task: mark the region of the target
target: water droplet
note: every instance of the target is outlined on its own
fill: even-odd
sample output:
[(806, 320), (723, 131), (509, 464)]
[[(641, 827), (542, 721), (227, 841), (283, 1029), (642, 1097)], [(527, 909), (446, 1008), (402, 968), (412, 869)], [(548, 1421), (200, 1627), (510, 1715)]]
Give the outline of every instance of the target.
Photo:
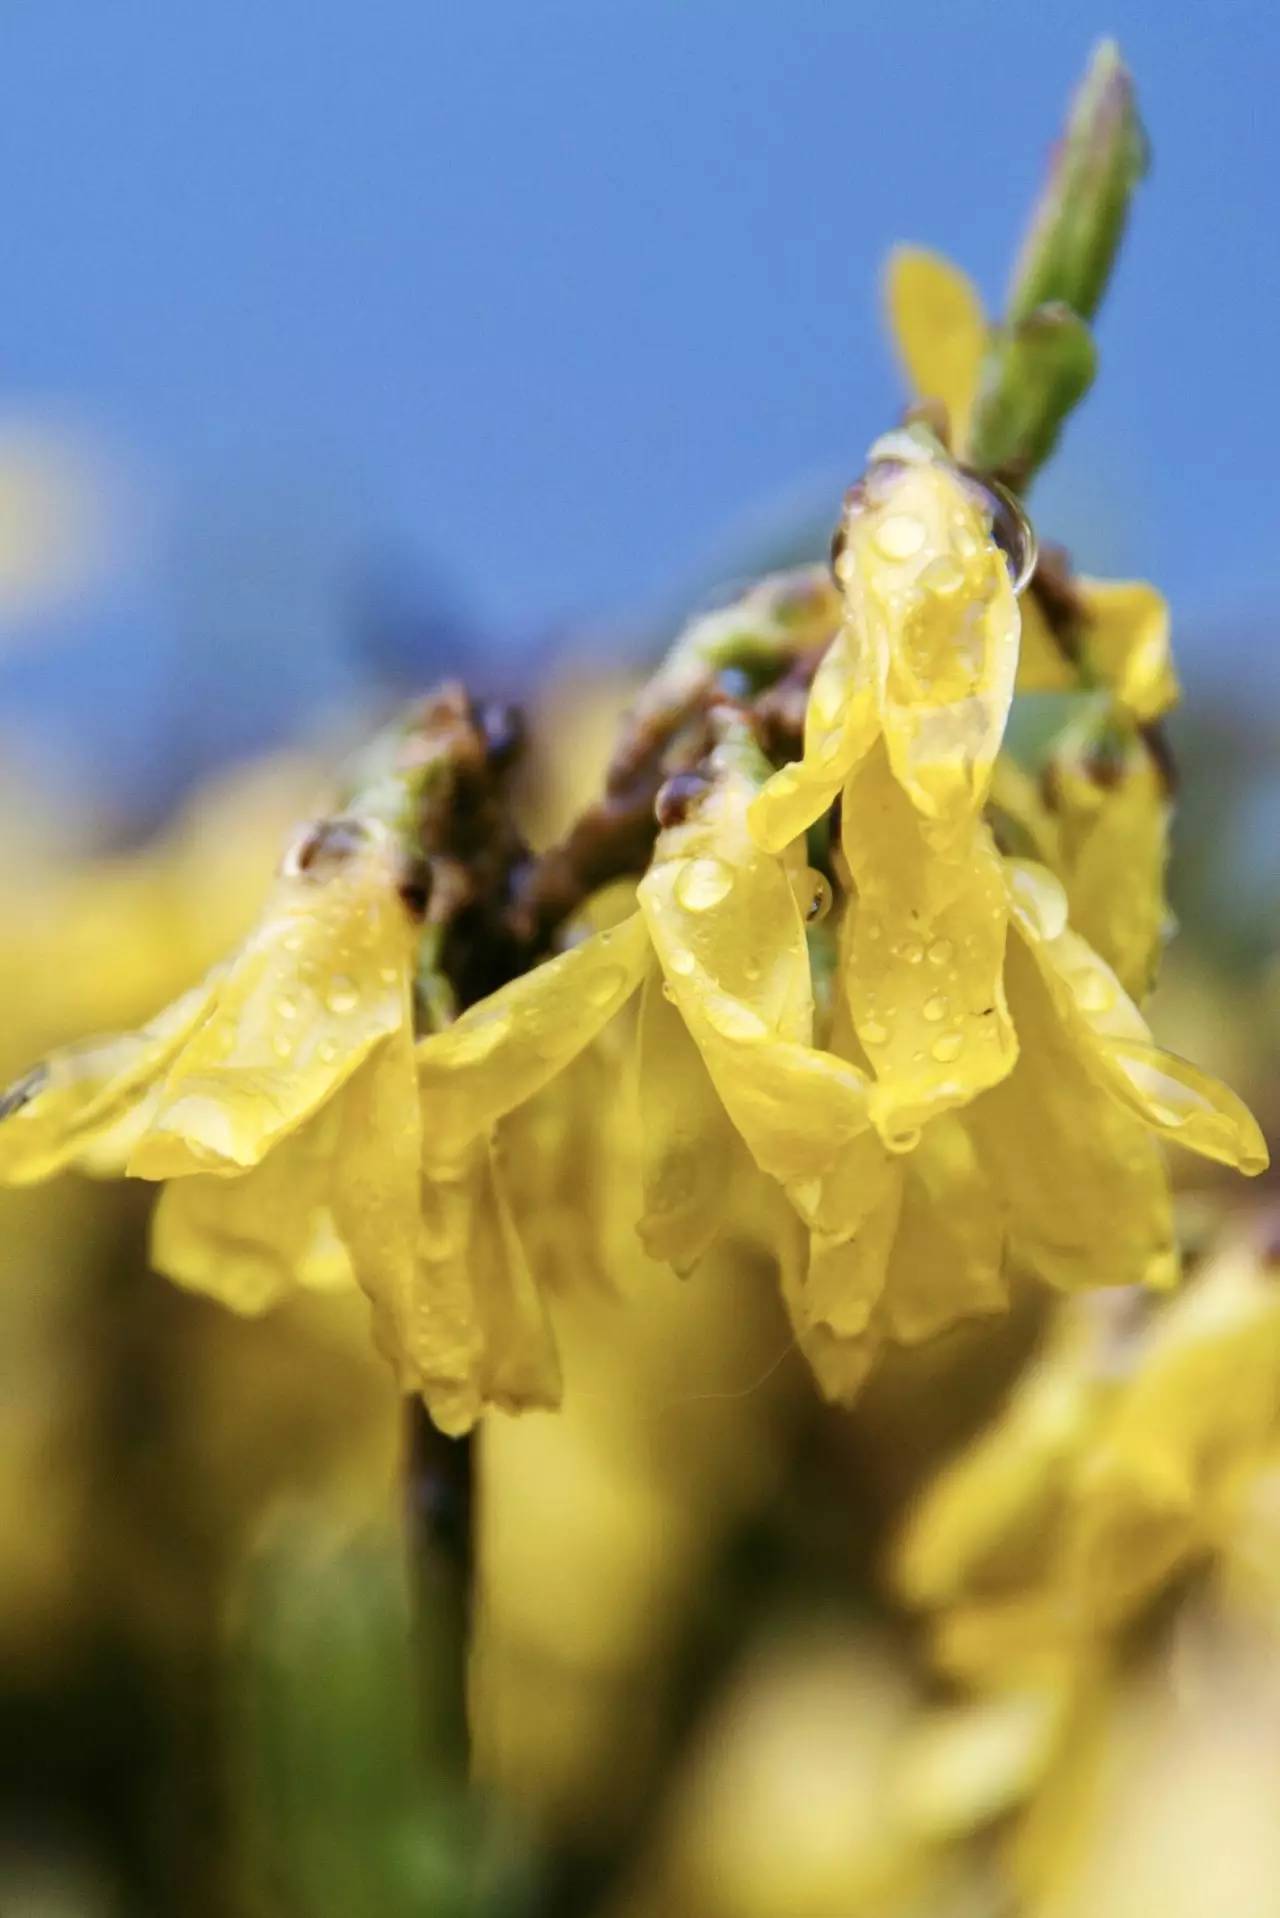
[(879, 1046), (887, 1043), (889, 1036), (888, 1029), (880, 1022), (874, 1019), (864, 1022), (859, 1031), (859, 1036), (865, 1044), (872, 1046)]
[(962, 1035), (957, 1032), (942, 1035), (931, 1047), (931, 1055), (938, 1063), (948, 1063), (958, 1058), (963, 1049), (964, 1043)]
[(299, 1009), (297, 1001), (289, 995), (281, 994), (275, 999), (275, 1010), (279, 1017), (290, 1022), (297, 1017)]
[(1072, 979), (1072, 986), (1077, 1005), (1087, 1013), (1103, 1013), (1110, 1009), (1115, 1001), (1115, 993), (1104, 975), (1096, 970), (1078, 972)]
[(621, 966), (609, 966), (586, 982), (585, 995), (590, 1004), (598, 1008), (608, 1005), (615, 997), (626, 982), (627, 974)]
[(676, 901), (687, 911), (697, 913), (712, 909), (727, 897), (733, 886), (733, 874), (723, 860), (715, 857), (701, 857), (686, 862), (677, 877), (674, 889)]
[(805, 915), (806, 923), (816, 924), (825, 919), (832, 906), (832, 889), (826, 877), (818, 871), (810, 869), (806, 876), (806, 884), (809, 894)]
[(343, 1015), (355, 1010), (359, 1003), (359, 992), (349, 977), (339, 974), (331, 980), (324, 994), (324, 1001), (328, 1010), (335, 1015)]
[(913, 514), (896, 513), (888, 515), (874, 530), (873, 542), (880, 555), (889, 561), (903, 561), (912, 557), (924, 545), (926, 534), (924, 523)]
[(505, 1013), (489, 1014), (470, 1023), (459, 1022), (450, 1035), (450, 1063), (473, 1064), (484, 1060), (498, 1047), (510, 1029), (511, 1022), (510, 1015)]
[(718, 995), (707, 1008), (711, 1022), (721, 1034), (732, 1039), (754, 1039), (763, 1036), (767, 1030), (763, 1019), (744, 1003), (727, 995)]
[(273, 1049), (277, 1057), (283, 1060), (288, 1060), (292, 1055), (295, 1046), (292, 1038), (285, 1034), (276, 1034), (273, 1039)]
[(921, 963), (924, 957), (924, 948), (919, 940), (909, 939), (902, 944), (899, 949), (900, 956), (907, 964), (914, 965)]
[(671, 1003), (676, 1003), (676, 995), (674, 990), (669, 981), (664, 980), (662, 988), (663, 996)]
[(291, 931), (285, 935), (282, 941), (283, 949), (290, 952), (298, 952), (304, 944), (302, 931)]
[(896, 1154), (904, 1154), (913, 1151), (919, 1143), (922, 1130), (918, 1127), (898, 1127), (889, 1126), (883, 1134), (883, 1142), (888, 1150)]
[(964, 585), (965, 577), (963, 569), (956, 560), (946, 555), (941, 555), (929, 563), (922, 571), (919, 577), (919, 584), (937, 596), (948, 597), (958, 593)]
[(399, 971), (395, 966), (387, 965), (380, 968), (379, 975), (381, 982), (387, 985), (392, 985), (398, 982), (400, 975)]
[(951, 941), (945, 938), (940, 938), (931, 943), (928, 948), (927, 955), (928, 960), (932, 965), (940, 967), (945, 965), (953, 958), (954, 947)]
[(326, 1064), (333, 1064), (339, 1056), (339, 1048), (333, 1040), (326, 1040), (321, 1042), (318, 1051), (319, 1059)]
[(696, 970), (697, 962), (693, 953), (686, 948), (681, 947), (674, 951), (667, 962), (667, 970), (681, 977), (687, 977)]
[(761, 978), (761, 967), (758, 961), (752, 958), (746, 958), (743, 965), (743, 972), (747, 980), (754, 983)]
[(1014, 904), (1034, 933), (1043, 941), (1051, 941), (1059, 937), (1066, 927), (1068, 910), (1066, 896), (1061, 884), (1048, 869), (1034, 862), (1025, 860), (1011, 860), (1006, 863)]
[(943, 995), (934, 995), (924, 1002), (923, 1011), (924, 1018), (931, 1023), (935, 1023), (943, 1019), (948, 1009), (948, 1001)]

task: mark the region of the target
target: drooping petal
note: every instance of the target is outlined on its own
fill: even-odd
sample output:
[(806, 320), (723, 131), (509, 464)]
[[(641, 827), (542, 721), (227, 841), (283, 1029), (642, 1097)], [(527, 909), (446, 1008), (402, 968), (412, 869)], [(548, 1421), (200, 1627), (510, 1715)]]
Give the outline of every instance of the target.
[(1121, 708), (1138, 724), (1154, 721), (1175, 706), (1181, 694), (1172, 661), (1169, 611), (1163, 596), (1145, 581), (1107, 581), (1078, 575), (1070, 582), (1081, 611), (1062, 640), (1054, 637), (1043, 606), (1033, 590), (1022, 602), (1023, 630), (1018, 682), (1019, 692), (1069, 691), (1082, 685), (1103, 686), (1112, 692)]
[(476, 1278), (479, 1314), (483, 1335), (482, 1395), (485, 1403), (511, 1413), (537, 1408), (554, 1408), (561, 1402), (562, 1384), (559, 1360), (547, 1309), (533, 1276), (490, 1150), (482, 1161), (480, 1198), (475, 1211), (470, 1259)]
[(613, 1275), (604, 1248), (611, 1207), (618, 1205), (618, 1161), (633, 1147), (634, 1112), (626, 1070), (633, 1046), (625, 1012), (547, 1086), (500, 1121), (493, 1136), (495, 1167), (537, 1284), (551, 1297), (612, 1289)]
[(1125, 1284), (1171, 1285), (1177, 1273), (1169, 1187), (1164, 1162), (1148, 1127), (1099, 1084), (1071, 1032), (1064, 1026), (1039, 967), (1020, 937), (1009, 941), (1006, 966), (1008, 998), (1019, 1041), (1018, 1061), (1010, 1075), (966, 1108), (965, 1120), (1005, 1211), (1014, 1260), (1062, 1289)]
[(1190, 1150), (1254, 1176), (1267, 1168), (1270, 1157), (1259, 1127), (1241, 1100), (1227, 1087), (1194, 1065), (1158, 1047), (1138, 1010), (1109, 966), (1066, 923), (1064, 898), (1051, 875), (1025, 862), (1009, 861), (1008, 865), (1016, 929), (1038, 968), (1060, 1028), (1062, 1042), (1076, 1052), (1082, 1066), (1098, 1086), (1149, 1127)]
[(259, 925), (230, 964), (209, 1017), (174, 1061), (158, 1107), (127, 1168), (133, 1175), (160, 1180), (206, 1171), (232, 1173), (257, 1163), (333, 1095), (378, 1044), (410, 1021), (409, 987), (419, 929), (400, 897), (398, 857), (392, 835), (375, 821), (325, 821), (288, 860)]
[(405, 1022), (353, 1074), (338, 1100), (339, 1127), (333, 1163), (332, 1202), (336, 1228), (349, 1254), (355, 1278), (372, 1303), (375, 1337), (406, 1389), (412, 1389), (418, 1378), (416, 1352), (421, 1331), (422, 1303), (417, 1284), (421, 1223), (421, 1124), (410, 1026)]
[(747, 809), (755, 788), (747, 775), (721, 767), (709, 794), (686, 822), (663, 833), (638, 895), (665, 980), (730, 1117), (762, 1171), (786, 1184), (819, 1178), (868, 1124), (865, 1074), (813, 1046), (813, 997), (804, 924), (796, 898), (797, 868), (762, 851), (747, 827)]
[(1139, 723), (1152, 722), (1177, 704), (1181, 692), (1172, 661), (1169, 609), (1163, 596), (1145, 581), (1111, 581), (1085, 577), (1078, 582), (1087, 612), (1086, 641), (1090, 663), (1099, 680), (1113, 690), (1119, 704)]
[(894, 774), (923, 818), (944, 823), (972, 817), (985, 798), (1011, 706), (1018, 661), (1020, 615), (1008, 562), (993, 536), (991, 504), (955, 467), (898, 434), (878, 443), (864, 481), (849, 497), (835, 569), (845, 595), (848, 625), (858, 632), (874, 676), (880, 724)]
[(455, 1023), (417, 1043), (417, 1071), (423, 1106), (423, 1151), (428, 1164), (447, 1166), (465, 1157), (471, 1143), (545, 1086), (589, 1045), (638, 988), (649, 961), (649, 940), (641, 915), (635, 914), (615, 928), (606, 929), (533, 968), (464, 1012)]
[(848, 786), (841, 813), (842, 848), (857, 895), (844, 940), (843, 981), (855, 1029), (875, 1073), (870, 1112), (885, 1141), (895, 1148), (910, 1143), (922, 1125), (942, 1111), (965, 1104), (1010, 1073), (1019, 1047), (1005, 998), (1004, 963), (1008, 914), (1006, 880), (986, 826), (977, 820), (943, 838), (927, 830), (877, 748)]
[(896, 1342), (914, 1343), (934, 1337), (963, 1318), (1006, 1310), (1009, 1290), (1003, 1271), (1004, 1227), (1001, 1211), (968, 1130), (956, 1115), (943, 1115), (926, 1127), (919, 1145), (903, 1162), (903, 1195), (884, 1291), (885, 1328)]
[(337, 1126), (337, 1112), (327, 1107), (256, 1166), (236, 1178), (198, 1175), (165, 1183), (152, 1219), (151, 1259), (158, 1272), (241, 1313), (260, 1313), (300, 1288), (331, 1289), (352, 1284), (351, 1262), (336, 1232), (329, 1204)]
[(493, 1170), (488, 1141), (479, 1140), (455, 1170), (423, 1181), (421, 1229), (412, 1310), (400, 1355), (404, 1384), (421, 1392), (436, 1425), (448, 1434), (462, 1434), (491, 1406), (510, 1411), (559, 1403), (560, 1372), (545, 1310)]
[(913, 393), (919, 398), (940, 401), (947, 409), (954, 452), (964, 457), (987, 336), (987, 324), (980, 296), (968, 277), (944, 257), (927, 249), (899, 245), (889, 254), (885, 288), (892, 338)]
[(641, 1242), (650, 1257), (671, 1264), (679, 1273), (689, 1273), (731, 1222), (727, 1197), (740, 1143), (684, 1019), (665, 994), (661, 972), (655, 967), (646, 980), (641, 999), (638, 1041), (638, 1085), (644, 1210), (637, 1226)]
[(897, 1166), (888, 1167), (884, 1185), (864, 1222), (868, 1229), (845, 1241), (828, 1240), (808, 1230), (794, 1210), (779, 1194), (770, 1242), (777, 1264), (780, 1292), (798, 1344), (825, 1398), (834, 1403), (852, 1404), (875, 1362), (882, 1341), (874, 1310), (883, 1285), (888, 1243), (892, 1235), (900, 1176)]
[(1169, 920), (1164, 881), (1167, 858), (1170, 805), (1165, 781), (1144, 739), (1135, 732), (1110, 740), (1106, 753), (1091, 751), (1090, 735), (1070, 734), (1055, 751), (1047, 774), (1057, 832), (1057, 870), (1066, 887), (1071, 925), (1115, 971), (1126, 991), (1139, 1001), (1153, 988)]
[(806, 709), (803, 756), (775, 773), (751, 802), (749, 818), (752, 831), (763, 850), (779, 853), (807, 830), (832, 805), (846, 779), (873, 743), (877, 728), (876, 691), (871, 659), (859, 628), (846, 618), (815, 672)]
[(85, 1041), (58, 1051), (0, 1096), (0, 1181), (10, 1184), (30, 1184), (73, 1166), (105, 1176), (122, 1172), (135, 1143), (158, 1103), (163, 1079), (178, 1052), (208, 1015), (219, 985), (216, 973), (181, 997), (138, 1031)]

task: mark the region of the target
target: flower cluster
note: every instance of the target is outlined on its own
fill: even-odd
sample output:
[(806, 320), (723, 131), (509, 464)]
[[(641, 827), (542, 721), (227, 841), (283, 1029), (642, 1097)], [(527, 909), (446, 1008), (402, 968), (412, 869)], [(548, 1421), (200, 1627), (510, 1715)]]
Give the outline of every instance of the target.
[[(1161, 721), (1177, 695), (1164, 603), (1148, 585), (1083, 579), (1037, 541), (1014, 494), (1056, 430), (1056, 414), (1011, 431), (1009, 393), (1026, 405), (1026, 355), (1079, 353), (1079, 319), (1037, 307), (1032, 337), (991, 327), (965, 278), (933, 255), (903, 251), (890, 265), (890, 315), (919, 404), (905, 426), (878, 439), (841, 513), (830, 567), (775, 576), (689, 628), (632, 707), (601, 797), (558, 845), (535, 857), (515, 829), (503, 778), (517, 740), (507, 720), (447, 688), (383, 744), (339, 810), (301, 833), (287, 855), (257, 928), (233, 955), (139, 1031), (70, 1047), (18, 1082), (0, 1106), (0, 1179), (23, 1184), (71, 1166), (163, 1182), (152, 1238), (155, 1264), (177, 1280), (253, 1312), (295, 1289), (358, 1283), (403, 1388), (421, 1392), (442, 1429), (464, 1431), (485, 1408), (556, 1404), (561, 1386), (547, 1299), (600, 1266), (591, 1216), (620, 1202), (619, 1159), (637, 1145), (643, 1193), (634, 1226), (650, 1256), (690, 1272), (718, 1239), (749, 1242), (774, 1260), (796, 1337), (828, 1396), (851, 1399), (886, 1340), (911, 1343), (1006, 1304), (1013, 1274), (1065, 1289), (1172, 1285), (1178, 1268), (1164, 1140), (1254, 1174), (1268, 1159), (1257, 1125), (1232, 1093), (1155, 1042), (1140, 1011), (1165, 939), (1164, 862), (1172, 783)], [(1072, 692), (1069, 723), (1037, 767), (1014, 756), (1007, 738), (1015, 694)], [(607, 1096), (584, 1070), (612, 1023)]]

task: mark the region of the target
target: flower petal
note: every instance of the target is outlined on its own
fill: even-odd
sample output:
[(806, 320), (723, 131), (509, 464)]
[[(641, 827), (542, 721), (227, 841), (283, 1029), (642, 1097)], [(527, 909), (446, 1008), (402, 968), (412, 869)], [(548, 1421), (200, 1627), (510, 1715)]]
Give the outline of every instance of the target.
[[(374, 822), (326, 822), (329, 837), (308, 867), (292, 862), (280, 878), (261, 922), (232, 962), (221, 984), (213, 1011), (173, 1064), (159, 1105), (128, 1166), (133, 1175), (160, 1180), (205, 1171), (231, 1173), (257, 1163), (340, 1087), (379, 1042), (409, 1023), (411, 973), (419, 931), (399, 895), (399, 875), (392, 835)], [(340, 825), (348, 835), (338, 844)]]
[(1066, 637), (1066, 650), (1053, 633), (1034, 589), (1022, 599), (1022, 649), (1017, 681), (1019, 692), (1069, 691), (1087, 685), (1107, 687), (1130, 717), (1141, 724), (1154, 721), (1175, 706), (1181, 694), (1172, 662), (1168, 605), (1155, 588), (1142, 581), (1113, 581), (1077, 576), (1070, 582), (1080, 604), (1080, 616)]
[(417, 1042), (418, 1079), (423, 1103), (423, 1149), (427, 1164), (446, 1167), (465, 1158), (474, 1139), (487, 1135), (497, 1121), (543, 1088), (594, 1040), (640, 985), (649, 959), (649, 940), (638, 912), (616, 927), (602, 931), (525, 973), (467, 1010), (452, 1025)]
[(863, 483), (850, 495), (835, 571), (845, 593), (848, 623), (860, 634), (874, 675), (880, 720), (891, 766), (915, 808), (927, 819), (948, 822), (973, 815), (984, 801), (1013, 698), (1019, 651), (1020, 615), (1008, 562), (993, 537), (990, 505), (946, 459), (930, 456), (904, 436), (878, 443)]
[(726, 1197), (740, 1143), (683, 1017), (665, 995), (661, 973), (655, 966), (646, 980), (641, 999), (638, 1042), (639, 1099), (644, 1209), (638, 1225), (639, 1238), (649, 1257), (669, 1263), (681, 1274), (690, 1272), (729, 1223)]
[(158, 1272), (241, 1313), (258, 1314), (300, 1287), (328, 1289), (352, 1284), (350, 1261), (335, 1231), (327, 1200), (332, 1180), (337, 1115), (328, 1107), (256, 1166), (235, 1179), (203, 1174), (165, 1183), (152, 1219), (151, 1259)]
[(215, 972), (136, 1032), (84, 1041), (58, 1051), (0, 1096), (0, 1181), (9, 1184), (35, 1183), (70, 1166), (105, 1175), (121, 1173), (136, 1140), (158, 1103), (162, 1081), (175, 1056), (209, 1014), (219, 979)]
[(954, 451), (961, 457), (966, 446), (987, 336), (987, 324), (980, 296), (966, 275), (942, 256), (924, 248), (901, 246), (894, 248), (888, 260), (885, 287), (890, 325), (895, 347), (914, 395), (941, 402), (947, 409)]
[(1012, 1257), (1053, 1285), (1068, 1289), (1106, 1285), (1172, 1283), (1177, 1273), (1169, 1187), (1164, 1162), (1148, 1128), (1100, 1085), (1072, 1030), (1064, 1024), (1035, 958), (1021, 939), (1010, 939), (1006, 964), (1008, 997), (1019, 1040), (1018, 1061), (1010, 1075), (967, 1108), (965, 1118), (987, 1173), (1001, 1197), (1009, 1225)]
[(1008, 864), (1017, 930), (1039, 969), (1064, 1037), (1094, 1081), (1148, 1126), (1189, 1149), (1253, 1176), (1266, 1169), (1270, 1157), (1259, 1127), (1241, 1100), (1219, 1081), (1188, 1062), (1157, 1047), (1139, 1012), (1108, 965), (1053, 911), (1046, 921), (1045, 903), (1057, 885), (1046, 872), (1022, 861)]
[(859, 629), (847, 619), (817, 667), (806, 708), (804, 750), (801, 759), (776, 771), (751, 802), (749, 816), (751, 829), (762, 849), (778, 854), (830, 808), (847, 777), (875, 740), (878, 723), (872, 662)]
[(795, 896), (798, 868), (762, 852), (747, 827), (747, 809), (755, 787), (746, 775), (721, 771), (709, 796), (686, 822), (663, 833), (638, 896), (669, 990), (704, 1059), (723, 1104), (760, 1168), (785, 1184), (819, 1178), (868, 1124), (866, 1078), (859, 1070), (812, 1046), (813, 996), (804, 923)]
[(916, 1343), (936, 1336), (965, 1317), (1006, 1310), (1009, 1290), (1003, 1271), (1004, 1226), (1001, 1212), (968, 1130), (955, 1115), (944, 1115), (928, 1125), (918, 1147), (905, 1160), (903, 1198), (886, 1281), (884, 1304), (887, 1331), (899, 1343)]
[(1164, 886), (1170, 809), (1166, 784), (1144, 740), (1135, 732), (1117, 745), (1113, 739), (1104, 759), (1091, 751), (1090, 735), (1071, 734), (1056, 750), (1047, 773), (1058, 834), (1058, 869), (1066, 887), (1071, 925), (1115, 971), (1126, 991), (1140, 1000), (1154, 985), (1169, 918)]
[(887, 1143), (896, 1148), (910, 1144), (920, 1127), (943, 1110), (965, 1104), (1010, 1072), (1019, 1048), (1005, 998), (1004, 965), (1008, 909), (1005, 876), (986, 827), (978, 820), (946, 836), (930, 832), (890, 773), (883, 752), (876, 750), (849, 784), (842, 808), (842, 847), (857, 895), (844, 937), (843, 982), (856, 1033), (876, 1075), (870, 1101), (872, 1118)]

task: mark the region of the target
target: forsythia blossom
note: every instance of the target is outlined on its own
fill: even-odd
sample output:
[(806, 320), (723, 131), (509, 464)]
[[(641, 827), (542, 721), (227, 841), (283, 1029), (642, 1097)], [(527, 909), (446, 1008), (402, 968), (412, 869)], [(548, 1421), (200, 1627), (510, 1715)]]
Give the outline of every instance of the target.
[[(542, 870), (557, 910), (520, 914), (530, 858), (478, 833), (466, 804), (427, 913), (413, 875), (433, 858), (409, 812), (353, 804), (296, 841), (256, 929), (233, 956), (139, 1032), (70, 1048), (14, 1086), (0, 1114), (0, 1177), (21, 1184), (72, 1166), (163, 1181), (152, 1248), (162, 1271), (248, 1311), (299, 1287), (358, 1282), (404, 1389), (421, 1391), (441, 1427), (462, 1431), (486, 1408), (556, 1404), (561, 1385), (547, 1302), (564, 1276), (593, 1266), (589, 1213), (611, 1194), (617, 1124), (640, 1130), (643, 1246), (686, 1272), (722, 1237), (746, 1238), (772, 1255), (798, 1340), (828, 1395), (850, 1398), (886, 1340), (919, 1342), (968, 1314), (1000, 1310), (1014, 1269), (1062, 1288), (1172, 1284), (1178, 1270), (1163, 1139), (1253, 1174), (1267, 1163), (1259, 1128), (1231, 1092), (1155, 1043), (1135, 1000), (1151, 985), (1166, 927), (1163, 876), (1170, 789), (1158, 721), (1176, 695), (1163, 602), (1147, 586), (1075, 580), (1036, 563), (1034, 537), (1009, 494), (962, 466), (988, 328), (968, 283), (932, 255), (903, 254), (893, 264), (890, 299), (905, 362), (921, 395), (946, 407), (954, 449), (919, 424), (882, 437), (844, 506), (829, 577), (812, 570), (777, 577), (690, 629), (637, 702), (603, 800)], [(1009, 756), (1005, 735), (1016, 691), (1068, 688), (1084, 701), (1036, 779)], [(476, 914), (485, 871), (495, 913), (486, 984), (456, 1016), (440, 956), (451, 924)], [(609, 1121), (584, 1109), (585, 1070), (614, 1017), (638, 994), (634, 1021), (609, 1036)], [(591, 894), (613, 877), (624, 886), (591, 930)]]

